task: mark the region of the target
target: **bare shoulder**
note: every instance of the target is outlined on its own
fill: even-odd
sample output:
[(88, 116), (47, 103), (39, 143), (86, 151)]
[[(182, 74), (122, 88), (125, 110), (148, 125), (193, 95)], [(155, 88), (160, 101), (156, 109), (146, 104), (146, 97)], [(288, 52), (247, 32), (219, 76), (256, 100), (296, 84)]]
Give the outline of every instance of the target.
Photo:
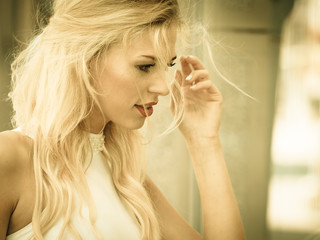
[[(13, 183), (18, 184), (18, 181), (23, 176), (26, 169), (30, 169), (31, 165), (30, 159), (32, 150), (32, 139), (26, 136), (19, 132), (13, 131), (6, 131), (0, 133), (0, 179), (5, 180), (0, 182), (0, 189), (5, 189), (6, 185), (12, 187)], [(20, 186), (16, 185), (14, 186)]]
[(3, 173), (6, 169), (5, 173), (9, 174), (8, 171), (12, 174), (11, 170), (17, 171), (19, 168), (19, 166), (24, 166), (22, 165), (27, 164), (26, 160), (30, 155), (32, 147), (32, 140), (28, 137), (19, 132), (15, 131), (5, 131), (0, 133), (0, 170), (1, 168)]
[(0, 202), (0, 240), (6, 234), (11, 214), (12, 214), (19, 200), (20, 195), (26, 173), (31, 167), (31, 163), (30, 159), (32, 147), (32, 140), (19, 132), (11, 131), (0, 132)]

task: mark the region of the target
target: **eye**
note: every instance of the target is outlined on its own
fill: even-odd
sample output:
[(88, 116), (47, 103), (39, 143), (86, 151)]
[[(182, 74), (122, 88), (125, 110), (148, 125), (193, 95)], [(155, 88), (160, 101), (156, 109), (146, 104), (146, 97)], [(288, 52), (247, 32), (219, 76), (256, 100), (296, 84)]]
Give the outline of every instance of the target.
[(174, 62), (171, 63), (170, 64), (169, 62), (168, 67), (172, 67), (177, 64)]
[(155, 66), (155, 63), (151, 64), (141, 65), (136, 66), (140, 69), (138, 70), (140, 70), (144, 72), (149, 72), (150, 68)]

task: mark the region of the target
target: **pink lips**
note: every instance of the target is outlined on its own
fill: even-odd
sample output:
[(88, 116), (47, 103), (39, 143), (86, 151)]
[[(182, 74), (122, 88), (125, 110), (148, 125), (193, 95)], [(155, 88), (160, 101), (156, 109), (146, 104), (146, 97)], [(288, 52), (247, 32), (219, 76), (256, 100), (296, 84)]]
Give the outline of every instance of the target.
[(157, 102), (149, 102), (151, 103), (147, 103), (143, 105), (135, 105), (135, 106), (143, 117), (151, 116), (153, 112), (153, 108), (152, 106), (157, 104)]

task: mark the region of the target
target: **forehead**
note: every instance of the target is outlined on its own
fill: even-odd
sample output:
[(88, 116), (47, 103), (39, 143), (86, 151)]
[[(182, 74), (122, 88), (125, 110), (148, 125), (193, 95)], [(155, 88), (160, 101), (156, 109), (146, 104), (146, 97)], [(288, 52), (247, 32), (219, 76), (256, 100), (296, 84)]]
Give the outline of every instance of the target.
[(160, 34), (157, 32), (151, 30), (147, 30), (147, 31), (132, 39), (127, 46), (127, 51), (129, 55), (133, 56), (148, 55), (153, 56), (156, 58), (164, 58), (163, 60), (167, 61), (176, 55), (176, 51), (175, 47), (177, 35), (177, 31), (175, 27), (171, 26)]

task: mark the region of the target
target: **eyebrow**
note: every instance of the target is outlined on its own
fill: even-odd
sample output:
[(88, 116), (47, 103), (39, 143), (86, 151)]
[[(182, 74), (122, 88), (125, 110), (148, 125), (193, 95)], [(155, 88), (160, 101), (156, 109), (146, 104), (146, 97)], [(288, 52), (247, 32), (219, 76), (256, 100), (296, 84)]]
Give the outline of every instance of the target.
[[(155, 57), (154, 56), (146, 55), (140, 55), (143, 57), (149, 58), (153, 60), (155, 60)], [(177, 56), (175, 56), (169, 61), (171, 62), (177, 59)]]

